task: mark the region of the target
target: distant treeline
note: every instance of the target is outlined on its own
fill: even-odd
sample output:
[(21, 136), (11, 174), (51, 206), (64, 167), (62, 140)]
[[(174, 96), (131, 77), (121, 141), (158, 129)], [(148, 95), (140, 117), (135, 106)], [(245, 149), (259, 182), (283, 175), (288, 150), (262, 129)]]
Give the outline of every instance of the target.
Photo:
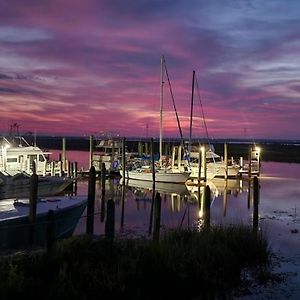
[[(261, 147), (261, 157), (262, 161), (268, 161), (300, 163), (300, 143), (283, 141), (261, 141), (255, 145)], [(249, 148), (254, 145), (253, 142), (243, 141), (227, 141), (228, 156), (237, 159), (241, 157), (248, 159)], [(36, 143), (41, 149), (62, 149), (62, 137), (37, 136)], [(76, 150), (89, 151), (89, 137), (66, 137), (66, 150)], [(146, 139), (141, 140), (129, 138), (125, 140), (128, 151), (134, 152), (138, 152), (138, 144), (140, 140), (143, 143), (147, 142)], [(225, 140), (215, 140), (210, 143), (214, 146), (216, 153), (223, 157), (224, 154), (224, 144)], [(165, 148), (171, 149), (173, 145), (178, 145), (180, 140), (170, 139), (165, 142), (164, 150)], [(158, 139), (155, 139), (154, 144), (155, 153), (159, 151), (159, 143)], [(34, 143), (32, 137), (26, 138), (30, 144)], [(150, 143), (150, 139), (148, 139), (148, 145)], [(148, 148), (150, 152), (150, 144)], [(94, 140), (94, 145), (97, 143)]]

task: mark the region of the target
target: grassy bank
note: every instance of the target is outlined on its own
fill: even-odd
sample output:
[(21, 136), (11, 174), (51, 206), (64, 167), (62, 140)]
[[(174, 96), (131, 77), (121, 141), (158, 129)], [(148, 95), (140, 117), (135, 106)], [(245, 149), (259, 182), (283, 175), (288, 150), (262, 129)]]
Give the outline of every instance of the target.
[(137, 239), (109, 241), (102, 238), (96, 240), (86, 236), (77, 236), (57, 243), (50, 253), (42, 251), (1, 256), (0, 261), (0, 289), (1, 299), (9, 299), (20, 298), (25, 295), (31, 299), (122, 299), (213, 299), (225, 296), (232, 295), (233, 291), (244, 285), (245, 274), (251, 274), (255, 277), (265, 275), (271, 260), (271, 256), (266, 239), (262, 234), (253, 232), (253, 228), (240, 226), (227, 228), (215, 227), (201, 232), (189, 231), (170, 231), (163, 236), (159, 243), (154, 243), (150, 240)]

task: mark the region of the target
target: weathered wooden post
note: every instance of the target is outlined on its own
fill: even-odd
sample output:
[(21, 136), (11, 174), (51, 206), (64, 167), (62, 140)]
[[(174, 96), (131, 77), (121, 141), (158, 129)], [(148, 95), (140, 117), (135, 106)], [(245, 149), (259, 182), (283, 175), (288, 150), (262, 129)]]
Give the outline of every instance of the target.
[(180, 144), (178, 147), (178, 153), (177, 162), (178, 170), (181, 170), (181, 161), (182, 151), (182, 147)]
[(123, 180), (122, 185), (122, 197), (121, 201), (122, 199), (121, 210), (121, 218), (120, 227), (123, 228), (124, 226), (124, 216), (125, 200), (125, 180)]
[(89, 139), (89, 168), (91, 168), (93, 164), (93, 158), (94, 142), (94, 137), (91, 135)]
[(73, 167), (72, 163), (68, 160), (67, 161), (67, 167), (68, 165), (67, 170), (67, 175), (70, 179), (71, 177), (72, 179), (73, 173), (72, 167)]
[(125, 177), (126, 165), (126, 158), (125, 153), (126, 145), (126, 141), (125, 137), (123, 137), (122, 150), (122, 175), (123, 181), (125, 181)]
[(154, 142), (152, 137), (151, 139), (151, 155), (152, 171), (152, 177), (153, 189), (155, 189), (155, 167), (154, 152)]
[(35, 228), (36, 216), (37, 204), (38, 184), (38, 175), (34, 173), (34, 174), (31, 175), (30, 180), (30, 185), (29, 204), (29, 243), (32, 244), (34, 243), (35, 237)]
[(244, 165), (243, 161), (243, 157), (241, 155), (240, 160), (240, 164), (239, 162), (240, 166), (240, 170), (241, 168), (243, 171), (244, 168), (243, 163)]
[(62, 168), (65, 175), (65, 173), (67, 168), (66, 163), (66, 139), (67, 138), (63, 137), (62, 142)]
[(107, 239), (112, 240), (114, 239), (115, 223), (115, 204), (113, 200), (111, 199), (110, 198), (107, 202), (107, 213), (105, 225), (105, 236)]
[[(198, 177), (199, 193), (200, 191), (201, 175), (201, 163), (202, 165), (201, 156), (202, 156), (201, 153), (201, 144), (199, 144), (198, 151)], [(200, 201), (200, 198), (198, 198), (198, 201)]]
[(161, 197), (159, 192), (157, 192), (154, 201), (154, 221), (153, 236), (153, 240), (154, 242), (158, 242), (159, 241), (160, 229), (161, 208)]
[(204, 227), (205, 229), (209, 229), (210, 227), (210, 212), (211, 198), (211, 194), (210, 187), (207, 185), (204, 190), (204, 201), (203, 205), (204, 211)]
[(141, 156), (142, 156), (143, 152), (143, 148), (142, 143), (140, 140), (138, 143), (138, 155)]
[(227, 209), (227, 205), (228, 193), (227, 195), (228, 187), (228, 181), (226, 178), (225, 183), (225, 184), (223, 196), (223, 215), (225, 218)]
[(166, 142), (164, 146), (164, 151), (165, 155), (168, 155), (169, 157), (169, 146)]
[(227, 143), (224, 143), (224, 157), (225, 173), (224, 178), (227, 179), (228, 175), (228, 158), (227, 147)]
[(155, 197), (156, 192), (155, 189), (152, 189), (152, 194), (151, 207), (150, 212), (149, 225), (148, 232), (149, 236), (150, 236), (152, 232), (153, 216), (154, 205)]
[(251, 199), (251, 194), (252, 196), (251, 191), (251, 178), (248, 178), (248, 187), (247, 202), (247, 208), (250, 209)]
[(106, 173), (106, 169), (104, 161), (101, 165), (101, 185), (102, 195), (105, 195), (105, 189)]
[(258, 213), (259, 195), (259, 182), (257, 177), (256, 175), (253, 179), (253, 231), (257, 232), (258, 228)]
[(74, 164), (74, 191), (76, 195), (77, 193), (77, 188), (78, 172), (78, 164), (76, 161)]
[(172, 148), (172, 162), (171, 160), (172, 165), (172, 169), (174, 169), (175, 163), (175, 158), (176, 146), (173, 145)]
[(95, 191), (96, 177), (96, 173), (95, 168), (93, 165), (90, 169), (89, 173), (88, 192), (87, 214), (86, 233), (89, 234), (93, 234), (94, 226), (94, 215), (95, 195)]
[(252, 176), (252, 148), (250, 145), (248, 156), (248, 163), (249, 161), (248, 166), (248, 177), (251, 178)]
[(149, 148), (148, 143), (149, 142), (145, 141), (145, 154), (146, 156), (149, 155)]
[(202, 149), (202, 159), (201, 159), (203, 171), (203, 176), (205, 183), (207, 179), (207, 173), (206, 158), (206, 145), (203, 145), (201, 149)]
[(47, 214), (47, 230), (46, 247), (48, 252), (51, 250), (55, 242), (55, 223), (54, 212), (53, 210), (49, 210)]
[(55, 161), (51, 161), (51, 176), (55, 176)]

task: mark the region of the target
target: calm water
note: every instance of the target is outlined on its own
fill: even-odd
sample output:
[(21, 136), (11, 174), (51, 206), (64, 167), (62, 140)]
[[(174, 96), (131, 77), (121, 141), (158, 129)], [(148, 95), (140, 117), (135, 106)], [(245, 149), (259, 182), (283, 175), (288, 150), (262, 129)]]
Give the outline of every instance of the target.
[[(259, 220), (258, 227), (266, 232), (273, 248), (290, 254), (298, 251), (300, 244), (300, 233), (292, 233), (295, 229), (299, 231), (300, 199), (300, 164), (293, 164), (269, 162), (263, 162), (261, 175), (259, 179), (260, 189), (260, 199), (258, 207)], [(125, 190), (124, 203), (122, 207), (122, 188), (118, 179), (106, 181), (105, 194), (104, 200), (113, 199), (115, 203), (115, 234), (132, 236), (147, 235), (149, 230), (152, 198), (152, 191), (145, 186), (140, 186), (141, 182), (129, 182)], [(212, 202), (210, 212), (210, 224), (235, 224), (240, 223), (253, 225), (253, 210), (252, 189), (247, 180), (220, 180), (209, 182), (212, 195)], [(182, 185), (157, 187), (162, 199), (161, 206), (161, 229), (182, 227), (199, 228), (203, 222), (202, 188), (200, 188), (200, 195), (197, 187), (186, 187)], [(100, 182), (97, 182), (94, 227), (95, 234), (104, 234), (105, 226), (105, 209)], [(81, 151), (68, 151), (67, 158), (71, 161), (77, 161), (79, 168), (88, 169), (89, 153)], [(86, 180), (78, 181), (78, 194), (87, 195), (88, 184)], [(86, 227), (86, 219), (84, 215), (80, 220), (76, 229), (75, 234), (85, 233)], [(53, 159), (57, 159), (59, 151), (53, 151)]]

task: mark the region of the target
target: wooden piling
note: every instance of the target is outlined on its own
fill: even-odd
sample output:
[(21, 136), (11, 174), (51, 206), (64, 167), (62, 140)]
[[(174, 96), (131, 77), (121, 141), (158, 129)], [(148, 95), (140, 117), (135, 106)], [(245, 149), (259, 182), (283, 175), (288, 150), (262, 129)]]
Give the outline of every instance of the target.
[(30, 225), (29, 226), (29, 244), (33, 244), (34, 243), (35, 235), (35, 227), (36, 217), (37, 203), (38, 183), (38, 175), (36, 174), (32, 174), (30, 178), (30, 182), (29, 207), (29, 217), (28, 215)]
[(149, 155), (149, 149), (148, 142), (145, 142), (145, 154), (146, 156)]
[(157, 192), (154, 201), (154, 210), (153, 235), (153, 240), (154, 242), (158, 242), (159, 241), (160, 229), (161, 210), (161, 197), (159, 192)]
[(205, 229), (209, 229), (210, 227), (210, 212), (211, 198), (211, 194), (210, 187), (207, 185), (204, 190), (204, 202), (203, 206), (204, 210), (204, 227)]
[(89, 167), (91, 168), (93, 164), (93, 158), (94, 142), (94, 137), (91, 135), (89, 138)]
[(143, 146), (141, 141), (139, 141), (138, 144), (138, 153), (139, 157), (141, 157), (143, 153)]
[(249, 148), (248, 159), (248, 177), (251, 178), (252, 176), (252, 147)]
[(206, 158), (206, 145), (203, 145), (202, 148), (202, 157), (201, 162), (202, 160), (203, 176), (205, 183), (207, 179), (207, 173)]
[[(202, 162), (201, 157), (202, 157), (201, 152), (201, 144), (199, 144), (198, 151), (198, 181), (199, 189), (198, 189), (200, 193), (201, 174), (201, 166)], [(200, 197), (199, 196), (198, 201), (200, 201)]]
[(126, 150), (126, 141), (125, 137), (123, 137), (122, 150), (122, 176), (124, 181), (125, 179), (126, 163), (125, 148)]
[(104, 161), (101, 165), (101, 185), (102, 195), (106, 194), (105, 193), (105, 189), (106, 173), (106, 169)]
[(62, 169), (65, 174), (67, 168), (66, 163), (66, 139), (67, 138), (63, 137), (62, 142)]
[(123, 228), (124, 226), (124, 217), (125, 201), (125, 180), (123, 180), (122, 187), (122, 197), (121, 202), (122, 200), (121, 209), (121, 218), (120, 227)]
[(51, 161), (51, 176), (55, 176), (55, 161)]
[(77, 193), (77, 188), (78, 172), (78, 163), (76, 162), (74, 162), (74, 182), (73, 180), (74, 184), (74, 191), (76, 195)]
[(227, 147), (227, 143), (224, 143), (224, 159), (225, 169), (225, 173), (224, 178), (227, 179), (228, 175), (228, 158)]
[(151, 205), (150, 212), (149, 225), (148, 232), (149, 236), (150, 236), (152, 232), (153, 220), (153, 215), (154, 205), (156, 192), (155, 189), (152, 189), (152, 194)]
[(153, 189), (155, 186), (155, 168), (154, 153), (154, 142), (152, 137), (151, 139), (151, 155), (152, 171), (152, 175)]
[(253, 179), (253, 231), (257, 232), (258, 228), (258, 213), (259, 195), (259, 182), (257, 177), (256, 175)]
[(107, 212), (105, 226), (105, 237), (110, 240), (112, 240), (114, 239), (115, 223), (115, 204), (113, 200), (111, 199), (110, 198), (107, 202)]
[(87, 210), (87, 214), (86, 233), (89, 234), (93, 234), (94, 226), (94, 213), (95, 197), (95, 193), (96, 175), (95, 168), (93, 165), (90, 169), (89, 173), (88, 190), (88, 197)]

